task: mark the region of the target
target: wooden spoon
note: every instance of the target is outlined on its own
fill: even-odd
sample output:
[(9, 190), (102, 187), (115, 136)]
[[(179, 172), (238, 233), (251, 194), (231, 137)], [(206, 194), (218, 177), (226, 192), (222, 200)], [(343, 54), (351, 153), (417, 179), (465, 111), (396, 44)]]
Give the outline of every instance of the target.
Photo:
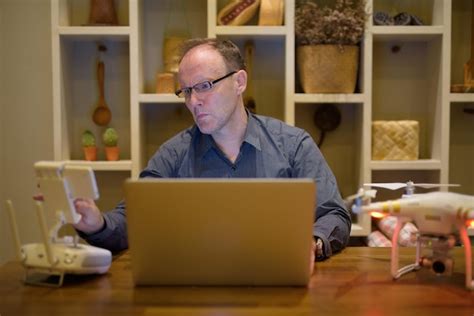
[(98, 64), (97, 75), (98, 79), (99, 93), (99, 99), (98, 104), (93, 114), (93, 119), (94, 123), (100, 126), (105, 126), (110, 122), (112, 114), (106, 103), (105, 99), (104, 88), (104, 78), (105, 68), (104, 64), (101, 60)]

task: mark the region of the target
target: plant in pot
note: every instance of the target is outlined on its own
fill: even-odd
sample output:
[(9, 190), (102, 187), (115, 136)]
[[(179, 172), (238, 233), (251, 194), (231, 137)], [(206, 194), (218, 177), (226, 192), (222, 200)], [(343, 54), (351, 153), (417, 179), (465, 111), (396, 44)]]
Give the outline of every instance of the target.
[(365, 10), (366, 0), (346, 0), (326, 1), (327, 5), (320, 5), (307, 0), (299, 0), (296, 5), (295, 16), (295, 34), (297, 47), (296, 52), (297, 64), (302, 88), (305, 93), (354, 93), (357, 76), (359, 54), (359, 43), (362, 39), (368, 15)]
[(103, 142), (105, 146), (106, 159), (109, 161), (115, 161), (119, 160), (119, 148), (117, 145), (118, 139), (118, 135), (115, 129), (110, 127), (104, 131), (104, 132), (102, 136)]
[(82, 136), (81, 140), (84, 154), (85, 160), (90, 161), (96, 161), (97, 159), (97, 151), (95, 135), (89, 130), (85, 130), (82, 135)]

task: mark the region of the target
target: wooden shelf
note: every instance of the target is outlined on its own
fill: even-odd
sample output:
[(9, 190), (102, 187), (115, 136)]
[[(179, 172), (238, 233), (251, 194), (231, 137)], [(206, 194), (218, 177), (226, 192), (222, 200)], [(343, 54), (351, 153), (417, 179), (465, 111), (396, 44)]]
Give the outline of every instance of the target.
[(86, 166), (91, 168), (96, 171), (131, 171), (132, 165), (132, 160), (106, 161), (96, 161), (74, 160), (66, 160), (65, 162), (70, 165), (79, 166)]
[(295, 103), (363, 103), (367, 100), (364, 94), (314, 94), (296, 93), (293, 99)]
[(377, 161), (371, 160), (370, 165), (372, 170), (441, 170), (441, 161), (433, 159), (420, 159), (422, 160), (398, 161)]
[(174, 94), (140, 94), (138, 99), (140, 103), (179, 103), (184, 104), (184, 99), (178, 97)]
[(375, 40), (385, 40), (406, 42), (409, 41), (430, 41), (434, 38), (443, 35), (446, 29), (445, 27), (441, 26), (373, 26), (371, 30)]
[(126, 26), (101, 27), (79, 26), (64, 26), (62, 27), (58, 27), (57, 30), (59, 35), (64, 36), (90, 37), (100, 37), (104, 36), (111, 37), (128, 37), (130, 34), (130, 27)]
[(256, 37), (265, 36), (286, 36), (289, 30), (284, 26), (215, 26), (215, 34), (218, 36), (222, 35), (231, 36), (251, 36)]
[(474, 102), (474, 93), (451, 93), (450, 92), (449, 97), (450, 102), (455, 103), (470, 103)]

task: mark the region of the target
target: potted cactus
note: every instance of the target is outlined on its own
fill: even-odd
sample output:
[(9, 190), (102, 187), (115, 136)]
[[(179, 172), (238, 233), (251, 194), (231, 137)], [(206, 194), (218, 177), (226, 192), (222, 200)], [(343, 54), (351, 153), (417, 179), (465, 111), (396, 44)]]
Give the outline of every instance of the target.
[(106, 159), (109, 161), (114, 161), (119, 160), (119, 148), (117, 145), (118, 139), (118, 135), (115, 129), (110, 127), (104, 131), (104, 132), (102, 136), (103, 142), (105, 146)]
[(97, 151), (95, 135), (89, 130), (87, 130), (83, 132), (82, 137), (82, 144), (85, 160), (89, 161), (93, 161), (97, 160)]

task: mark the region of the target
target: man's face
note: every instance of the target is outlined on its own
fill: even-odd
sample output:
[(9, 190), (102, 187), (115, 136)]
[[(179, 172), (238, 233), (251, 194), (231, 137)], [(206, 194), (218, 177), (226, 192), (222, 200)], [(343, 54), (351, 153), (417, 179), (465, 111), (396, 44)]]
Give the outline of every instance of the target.
[[(237, 78), (238, 74), (234, 74), (214, 84), (210, 90), (201, 92), (197, 92), (193, 89), (190, 95), (185, 98), (185, 102), (187, 107), (192, 114), (195, 122), (202, 133), (206, 134), (215, 135), (228, 131), (238, 118), (237, 112), (241, 101), (241, 97), (242, 89), (239, 85)], [(223, 57), (215, 50), (211, 46), (202, 45), (194, 48), (187, 53), (182, 60), (179, 67), (178, 78), (181, 88), (188, 87), (192, 87), (197, 84), (206, 81), (212, 81), (222, 77), (235, 69), (227, 70)]]

